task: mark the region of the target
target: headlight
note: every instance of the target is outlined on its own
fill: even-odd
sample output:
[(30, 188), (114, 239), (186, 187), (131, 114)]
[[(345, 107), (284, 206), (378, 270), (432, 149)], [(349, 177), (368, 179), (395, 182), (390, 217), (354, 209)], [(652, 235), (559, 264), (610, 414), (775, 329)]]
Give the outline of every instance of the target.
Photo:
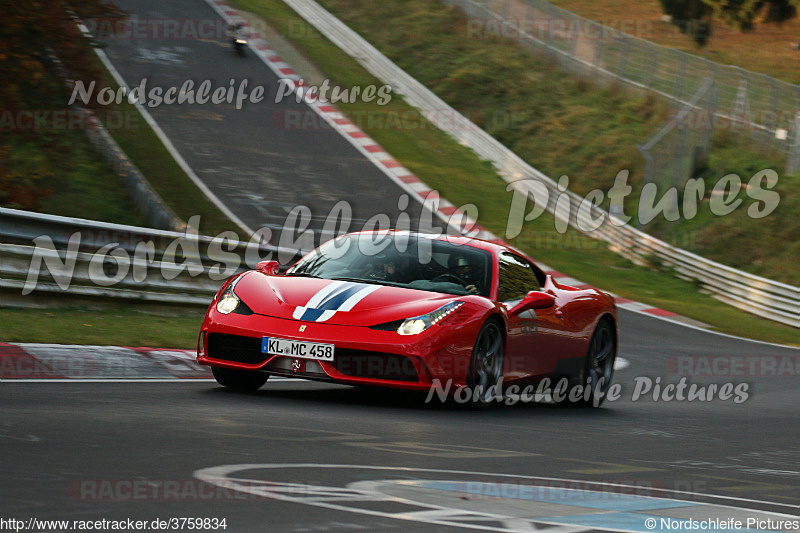
[(228, 314), (234, 311), (241, 301), (231, 292), (226, 291), (220, 299), (217, 304), (217, 311), (223, 314)]
[(235, 286), (242, 277), (238, 277), (228, 285), (218, 300), (216, 306), (217, 311), (226, 315), (234, 311), (239, 305), (241, 301), (237, 296), (234, 291)]
[(400, 335), (415, 335), (421, 333), (457, 310), (465, 302), (455, 301), (447, 304), (427, 314), (406, 319), (403, 322), (397, 330)]

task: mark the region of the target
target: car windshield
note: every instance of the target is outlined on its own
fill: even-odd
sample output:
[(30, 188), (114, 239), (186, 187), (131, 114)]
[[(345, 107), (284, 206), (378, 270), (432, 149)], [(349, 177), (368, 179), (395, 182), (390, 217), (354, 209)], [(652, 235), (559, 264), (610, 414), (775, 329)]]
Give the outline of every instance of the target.
[(286, 272), (286, 276), (310, 276), (331, 279), (341, 279), (403, 287), (457, 295), (476, 294), (488, 297), (491, 285), (491, 254), (486, 251), (425, 236), (399, 232), (388, 234), (373, 234), (345, 235), (328, 242), (304, 258)]

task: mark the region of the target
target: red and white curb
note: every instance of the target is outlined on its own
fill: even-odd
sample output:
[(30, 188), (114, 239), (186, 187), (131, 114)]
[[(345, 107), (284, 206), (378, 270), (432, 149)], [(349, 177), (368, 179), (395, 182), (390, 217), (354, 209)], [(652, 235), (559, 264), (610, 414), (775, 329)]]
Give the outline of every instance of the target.
[[(136, 347), (23, 343), (0, 343), (0, 382), (119, 382), (181, 382), (214, 381), (210, 368), (196, 363), (196, 350)], [(285, 382), (302, 380), (296, 378), (286, 378), (275, 376), (271, 379)]]
[[(210, 368), (196, 363), (196, 351), (189, 350), (134, 347), (24, 343), (0, 343), (0, 382), (139, 382), (214, 381)], [(285, 378), (274, 375), (273, 379), (283, 382), (306, 381), (298, 378)], [(628, 362), (618, 357), (617, 369), (628, 367)]]
[[(248, 45), (257, 55), (278, 77), (291, 80), (296, 83), (295, 94), (300, 93), (307, 105), (354, 146), (363, 156), (374, 164), (388, 177), (411, 196), (430, 208), (438, 217), (459, 233), (466, 233), (475, 238), (497, 242), (503, 242), (500, 238), (479, 225), (453, 204), (442, 197), (397, 161), (385, 149), (372, 139), (333, 105), (318, 102), (316, 98), (302, 92), (304, 84), (301, 77), (272, 49), (267, 41), (260, 37), (252, 35)], [(645, 304), (615, 296), (618, 307), (679, 323), (705, 328), (710, 326), (689, 318)], [(249, 22), (227, 4), (226, 0), (205, 0), (229, 24), (239, 24), (249, 28)], [(542, 268), (554, 277), (558, 283), (580, 288), (592, 287), (541, 264)]]
[(155, 348), (135, 348), (116, 346), (88, 346), (24, 343), (0, 343), (0, 381), (82, 381), (153, 381), (206, 380), (213, 379), (210, 369), (195, 363), (196, 351)]

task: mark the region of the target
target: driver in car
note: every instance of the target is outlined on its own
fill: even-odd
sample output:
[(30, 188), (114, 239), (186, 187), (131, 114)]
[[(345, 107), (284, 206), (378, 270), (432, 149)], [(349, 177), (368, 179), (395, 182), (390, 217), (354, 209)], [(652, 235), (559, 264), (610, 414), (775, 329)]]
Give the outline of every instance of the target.
[(370, 271), (368, 274), (369, 277), (375, 279), (391, 281), (396, 281), (397, 270), (397, 266), (394, 260), (386, 255), (381, 255), (376, 257), (374, 262), (369, 265)]
[(464, 282), (465, 289), (469, 292), (473, 294), (479, 293), (479, 290), (476, 285), (474, 268), (465, 257), (458, 257), (455, 262), (454, 274)]

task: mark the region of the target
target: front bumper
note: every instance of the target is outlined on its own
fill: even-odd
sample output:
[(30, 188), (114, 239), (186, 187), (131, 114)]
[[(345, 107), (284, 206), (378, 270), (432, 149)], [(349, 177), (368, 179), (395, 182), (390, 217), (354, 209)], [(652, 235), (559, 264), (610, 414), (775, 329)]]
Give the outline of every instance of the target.
[[(402, 336), (393, 331), (380, 330), (359, 326), (344, 326), (276, 318), (259, 315), (221, 315), (212, 310), (203, 325), (198, 345), (198, 363), (206, 365), (266, 372), (271, 374), (356, 385), (370, 385), (412, 390), (428, 390), (435, 379), (442, 381), (453, 379), (457, 385), (464, 382), (474, 339), (470, 337), (470, 329), (461, 324), (457, 329), (447, 328), (447, 322), (435, 325), (420, 335)], [(301, 341), (335, 344), (334, 362), (330, 362), (261, 353), (261, 340), (265, 336)]]

